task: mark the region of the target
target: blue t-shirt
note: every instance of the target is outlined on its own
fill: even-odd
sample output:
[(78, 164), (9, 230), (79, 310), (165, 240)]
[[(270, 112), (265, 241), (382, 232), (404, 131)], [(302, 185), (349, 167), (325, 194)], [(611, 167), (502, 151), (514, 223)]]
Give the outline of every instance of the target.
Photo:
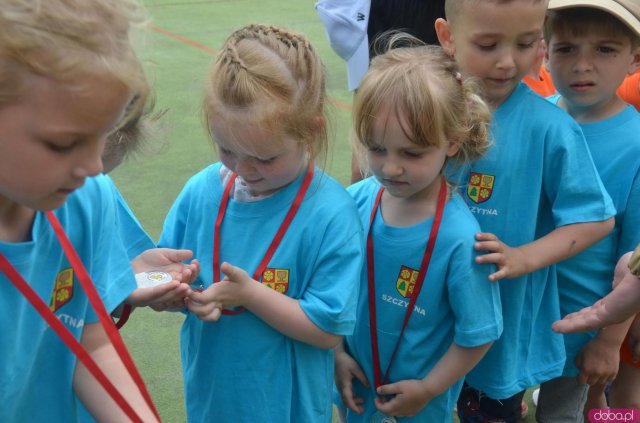
[(117, 214), (118, 232), (127, 251), (127, 255), (131, 261), (143, 252), (156, 247), (155, 243), (142, 227), (138, 220), (133, 213), (110, 177), (106, 176), (109, 182), (117, 203)]
[[(126, 250), (127, 257), (132, 260), (146, 250), (155, 248), (155, 244), (148, 234), (144, 230), (124, 199), (114, 183), (110, 177), (105, 175), (108, 184), (116, 201), (116, 213), (117, 217), (116, 222), (117, 231)], [(96, 420), (91, 416), (82, 403), (77, 399), (78, 421), (83, 422), (92, 422)]]
[[(640, 132), (640, 115), (633, 106), (627, 106), (623, 111), (605, 120), (589, 123), (580, 123), (595, 164), (605, 187), (612, 199), (616, 208), (615, 227), (605, 238), (579, 254), (557, 265), (561, 312), (563, 316), (591, 305), (611, 291), (614, 268), (619, 258), (625, 253), (634, 249), (640, 242), (640, 140), (637, 136)], [(595, 336), (596, 332), (564, 335), (567, 358), (564, 375), (575, 376), (578, 372), (574, 362), (579, 351)], [(557, 95), (548, 99), (556, 105), (561, 96)]]
[[(287, 337), (250, 312), (246, 311), (236, 316), (223, 316), (217, 323), (206, 323), (188, 313), (181, 333), (181, 349), (187, 414), (189, 422), (332, 422), (331, 391), (333, 380), (333, 353)], [(315, 175), (298, 212), (263, 275), (263, 283), (272, 283), (271, 287), (297, 300), (309, 319), (328, 333), (344, 335), (351, 333), (354, 328), (358, 281), (363, 255), (362, 230), (354, 203), (341, 185), (316, 168)], [(201, 263), (201, 276), (206, 287), (212, 283), (212, 263), (214, 224), (223, 192), (220, 174), (220, 162), (206, 168), (190, 179), (172, 207), (166, 219), (159, 245), (192, 250)], [(220, 259), (243, 269), (252, 275), (258, 266), (298, 191), (304, 174), (293, 183), (267, 198), (254, 202), (240, 202), (230, 199), (221, 229)]]
[[(521, 83), (508, 99), (495, 110), (492, 125), (494, 143), (485, 156), (464, 169), (452, 169), (452, 181), (459, 181), (464, 197), (480, 224), (482, 231), (496, 234), (501, 241), (512, 247), (520, 246), (541, 238), (560, 226), (576, 223), (606, 220), (615, 214), (615, 209), (600, 180), (580, 128), (570, 116), (538, 95)], [(562, 336), (551, 331), (551, 324), (560, 318), (557, 280), (555, 266), (550, 266), (520, 277), (499, 281), (503, 310), (504, 332), (481, 361), (469, 374), (466, 380), (472, 386), (497, 399), (509, 397), (525, 389), (561, 375), (564, 366), (565, 354)]]
[[(0, 420), (10, 422), (71, 422), (76, 420), (76, 398), (72, 386), (76, 358), (4, 274), (0, 272), (0, 351), (5, 363), (0, 370)], [(85, 186), (71, 195), (66, 203), (55, 212), (76, 251), (77, 251), (108, 311), (114, 309), (136, 288), (135, 279), (122, 243), (114, 231), (116, 216), (116, 203), (105, 177), (88, 178)], [(86, 323), (94, 323), (98, 320), (49, 223), (43, 213), (37, 212), (33, 224), (31, 241), (16, 243), (0, 242), (0, 250), (35, 291), (51, 308), (63, 324), (79, 339)]]
[[(475, 347), (496, 340), (502, 331), (502, 318), (498, 286), (488, 280), (488, 268), (474, 264), (474, 236), (479, 230), (478, 223), (457, 193), (446, 205), (427, 274), (390, 370), (387, 383), (424, 378), (443, 356), (454, 342), (463, 347)], [(379, 206), (371, 232), (374, 248), (377, 327), (381, 370), (384, 375), (399, 336), (410, 298), (428, 240), (433, 217), (413, 226), (393, 227), (384, 223)], [(348, 351), (359, 364), (370, 382), (370, 388), (365, 387), (354, 378), (354, 395), (364, 398), (364, 413), (358, 414), (347, 410), (348, 422), (369, 422), (372, 414), (376, 412), (369, 316), (367, 269), (365, 265), (361, 271), (356, 330), (353, 335), (346, 338)], [(454, 408), (462, 385), (462, 379), (433, 400), (414, 417), (398, 419), (403, 422), (441, 422), (452, 421)], [(354, 198), (364, 227), (368, 227), (373, 204), (380, 185), (374, 178), (369, 178), (348, 188)]]

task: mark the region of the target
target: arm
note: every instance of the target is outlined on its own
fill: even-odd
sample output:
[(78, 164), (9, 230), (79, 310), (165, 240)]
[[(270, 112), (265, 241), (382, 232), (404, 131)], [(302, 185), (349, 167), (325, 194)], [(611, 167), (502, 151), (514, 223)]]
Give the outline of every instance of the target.
[(307, 343), (316, 347), (326, 349), (335, 347), (341, 341), (341, 336), (329, 333), (321, 329), (307, 317), (297, 300), (282, 294), (254, 280), (243, 270), (224, 262), (221, 266), (221, 271), (226, 275), (223, 280), (213, 284), (203, 292), (190, 292), (187, 302), (188, 309), (202, 320), (209, 321), (215, 321), (219, 316), (219, 308), (243, 306), (277, 330), (289, 337)]
[(353, 377), (357, 378), (366, 388), (370, 386), (366, 376), (357, 362), (345, 351), (342, 341), (334, 349), (334, 380), (344, 404), (353, 411), (359, 414), (364, 411), (362, 404), (365, 402), (363, 398), (354, 396), (353, 389)]
[(593, 339), (582, 348), (576, 358), (575, 363), (580, 372), (577, 378), (579, 383), (587, 384), (591, 386), (600, 384), (605, 385), (613, 381), (618, 373), (620, 353), (620, 348), (625, 338), (633, 319), (629, 319), (622, 323), (607, 327), (607, 330), (601, 330), (594, 339)]
[(477, 250), (488, 251), (489, 253), (477, 257), (476, 261), (480, 264), (494, 263), (499, 269), (488, 277), (491, 281), (495, 281), (506, 278), (514, 278), (540, 269), (564, 260), (577, 254), (606, 236), (614, 226), (614, 217), (603, 221), (578, 223), (559, 227), (548, 234), (530, 243), (517, 247), (511, 247), (500, 241), (496, 235), (489, 233), (480, 233), (476, 235), (477, 242), (474, 247)]
[[(157, 420), (145, 402), (135, 383), (131, 378), (99, 322), (85, 325), (81, 339), (81, 343), (100, 368), (128, 402), (144, 422), (153, 422)], [(100, 422), (128, 421), (127, 417), (113, 400), (80, 361), (76, 365), (73, 384), (74, 391), (93, 416)]]
[(622, 322), (640, 311), (640, 278), (632, 274), (628, 266), (632, 253), (627, 253), (619, 259), (614, 275), (614, 290), (608, 295), (591, 306), (583, 309), (578, 312), (569, 314), (565, 318), (554, 323), (552, 327), (554, 331), (561, 333), (574, 333), (602, 328), (615, 323)]
[(379, 387), (377, 393), (382, 396), (393, 395), (392, 399), (385, 401), (379, 397), (375, 399), (376, 407), (385, 414), (402, 417), (415, 415), (419, 412), (435, 397), (441, 394), (463, 377), (475, 366), (486, 353), (492, 344), (491, 342), (480, 346), (467, 348), (453, 343), (444, 356), (440, 359), (432, 370), (421, 380), (405, 380)]

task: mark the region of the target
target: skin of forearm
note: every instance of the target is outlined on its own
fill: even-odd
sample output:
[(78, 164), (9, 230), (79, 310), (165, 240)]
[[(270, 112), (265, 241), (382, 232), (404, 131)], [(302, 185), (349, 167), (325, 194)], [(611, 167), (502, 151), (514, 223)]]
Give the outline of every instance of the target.
[(540, 238), (533, 242), (519, 247), (527, 262), (527, 269), (529, 273), (567, 259), (577, 254), (602, 239), (612, 230), (615, 219), (611, 218), (604, 221), (580, 223), (562, 226), (557, 228), (545, 236)]
[[(129, 403), (141, 419), (146, 422), (156, 422), (157, 420), (143, 398), (138, 388), (129, 374), (99, 323), (92, 323), (85, 326), (82, 337), (81, 342), (92, 358), (121, 394)], [(129, 421), (127, 416), (80, 361), (77, 362), (75, 370), (73, 384), (74, 390), (87, 409), (98, 422)]]
[(245, 303), (245, 307), (275, 329), (289, 337), (309, 344), (318, 348), (329, 349), (336, 347), (342, 340), (341, 336), (324, 331), (311, 321), (301, 308), (298, 300), (283, 295), (260, 283), (250, 284), (254, 292), (249, 296), (249, 300)]
[(480, 346), (467, 348), (453, 343), (442, 358), (436, 364), (423, 380), (426, 388), (434, 397), (441, 394), (454, 384), (458, 380), (465, 376), (481, 359), (491, 347), (492, 342)]

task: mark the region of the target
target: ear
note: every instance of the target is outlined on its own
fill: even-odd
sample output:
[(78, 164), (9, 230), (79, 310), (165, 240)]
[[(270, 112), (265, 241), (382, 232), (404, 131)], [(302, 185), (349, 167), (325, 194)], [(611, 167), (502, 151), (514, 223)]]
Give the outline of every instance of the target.
[(446, 155), (448, 156), (446, 157), (452, 157), (456, 154), (457, 154), (460, 148), (460, 144), (458, 140), (456, 139), (451, 139), (448, 146)]
[(454, 42), (450, 24), (447, 20), (442, 18), (438, 18), (435, 22), (435, 28), (438, 40), (444, 51), (451, 56), (455, 54), (455, 44)]
[(631, 54), (632, 52), (632, 59), (633, 59), (629, 66), (628, 73), (630, 76), (640, 69), (640, 45), (633, 48)]

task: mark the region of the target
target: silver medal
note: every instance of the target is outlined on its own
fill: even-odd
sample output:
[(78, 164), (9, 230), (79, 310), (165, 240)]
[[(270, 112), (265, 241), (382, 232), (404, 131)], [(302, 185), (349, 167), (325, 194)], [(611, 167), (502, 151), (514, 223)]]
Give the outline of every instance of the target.
[(136, 280), (138, 288), (148, 288), (158, 286), (172, 281), (171, 275), (165, 272), (157, 271), (150, 271), (148, 272), (142, 272), (135, 275)]
[(372, 416), (370, 420), (370, 423), (397, 423), (397, 421), (395, 417), (386, 415), (379, 411), (376, 411)]

